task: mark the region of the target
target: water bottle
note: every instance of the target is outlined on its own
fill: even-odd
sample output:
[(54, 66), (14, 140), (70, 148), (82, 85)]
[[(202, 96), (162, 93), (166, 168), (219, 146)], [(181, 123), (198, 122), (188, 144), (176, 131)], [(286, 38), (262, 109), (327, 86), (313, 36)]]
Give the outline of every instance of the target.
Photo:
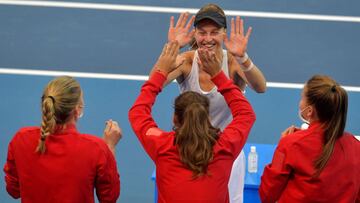
[(256, 146), (251, 146), (250, 148), (250, 152), (248, 156), (248, 172), (251, 173), (257, 173), (258, 167), (258, 156), (256, 150)]

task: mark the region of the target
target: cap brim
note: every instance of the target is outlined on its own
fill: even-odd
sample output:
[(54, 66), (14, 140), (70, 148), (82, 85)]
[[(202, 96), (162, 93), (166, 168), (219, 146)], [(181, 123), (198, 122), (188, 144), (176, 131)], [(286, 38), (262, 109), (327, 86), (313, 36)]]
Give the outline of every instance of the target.
[(199, 18), (195, 24), (195, 26), (203, 20), (208, 19), (214, 22), (219, 26), (222, 27), (226, 27), (226, 25), (225, 25), (216, 18), (214, 17), (208, 16), (204, 16), (200, 18)]

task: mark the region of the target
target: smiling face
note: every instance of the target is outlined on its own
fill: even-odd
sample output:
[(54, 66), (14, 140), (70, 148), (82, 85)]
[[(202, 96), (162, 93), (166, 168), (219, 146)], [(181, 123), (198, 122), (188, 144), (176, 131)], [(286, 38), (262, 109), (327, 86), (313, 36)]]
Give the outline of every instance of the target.
[(210, 51), (213, 51), (221, 49), (224, 37), (225, 30), (223, 27), (219, 27), (215, 22), (209, 19), (205, 19), (201, 21), (200, 21), (196, 27), (195, 30), (195, 39), (198, 46), (200, 48), (206, 49)]

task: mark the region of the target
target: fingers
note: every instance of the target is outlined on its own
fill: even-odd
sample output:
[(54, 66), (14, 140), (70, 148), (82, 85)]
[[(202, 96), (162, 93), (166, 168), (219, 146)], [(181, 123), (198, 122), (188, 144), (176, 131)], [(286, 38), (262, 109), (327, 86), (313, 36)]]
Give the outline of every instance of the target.
[(245, 38), (248, 39), (249, 39), (250, 36), (252, 31), (252, 27), (249, 27), (246, 34)]
[(185, 30), (190, 30), (191, 27), (195, 19), (195, 16), (193, 15), (187, 24), (185, 28), (187, 29)]
[(242, 24), (239, 16), (236, 17), (235, 29), (235, 33), (238, 34), (242, 34), (241, 30), (241, 26)]
[(170, 29), (174, 27), (174, 16), (171, 16), (170, 19), (170, 23), (169, 27)]
[(112, 120), (111, 119), (107, 121), (106, 121), (105, 125), (106, 124), (104, 131), (106, 133), (107, 131), (108, 133), (111, 128), (112, 124)]
[[(244, 36), (244, 23), (243, 19), (241, 19), (238, 15), (236, 18), (236, 23), (235, 21), (232, 17), (231, 22), (231, 34), (234, 34)], [(249, 27), (247, 31), (246, 35), (247, 39), (250, 35), (252, 30), (252, 27)]]
[(162, 56), (166, 55), (168, 47), (168, 44), (165, 44), (161, 53), (161, 57)]
[(179, 27), (181, 24), (183, 20), (185, 13), (181, 13), (178, 20), (176, 24), (176, 27)]
[(182, 20), (179, 25), (181, 28), (185, 27), (186, 21), (188, 20), (189, 14), (188, 12), (185, 12), (183, 16)]
[(286, 129), (286, 130), (282, 132), (282, 137), (284, 137), (297, 131), (300, 130), (299, 128), (293, 125), (291, 125), (291, 126)]
[(214, 52), (199, 48), (198, 50), (200, 62), (204, 71), (208, 73), (208, 74), (212, 76), (219, 72), (221, 65), (220, 61), (217, 56), (215, 52)]
[(235, 35), (235, 25), (234, 18), (232, 18), (231, 21), (231, 35)]
[(239, 31), (238, 33), (242, 36), (244, 35), (244, 21), (242, 18), (241, 20), (239, 16), (236, 18), (237, 24)]
[(168, 43), (167, 53), (172, 56), (177, 56), (178, 54), (179, 48), (179, 44), (176, 40), (175, 42), (172, 42)]

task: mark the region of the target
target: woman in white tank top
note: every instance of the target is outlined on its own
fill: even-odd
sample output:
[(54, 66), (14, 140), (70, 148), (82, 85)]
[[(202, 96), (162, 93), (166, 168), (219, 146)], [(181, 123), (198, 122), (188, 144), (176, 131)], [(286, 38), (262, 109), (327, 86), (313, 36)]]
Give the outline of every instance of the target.
[[(266, 88), (266, 81), (262, 73), (252, 62), (246, 53), (247, 44), (251, 31), (250, 27), (245, 35), (243, 27), (243, 21), (238, 17), (231, 20), (231, 33), (229, 39), (226, 35), (226, 18), (222, 9), (214, 4), (208, 4), (201, 8), (197, 14), (188, 21), (189, 13), (182, 13), (179, 18), (175, 26), (174, 23), (174, 17), (171, 17), (168, 38), (169, 41), (177, 40), (181, 47), (186, 46), (194, 38), (194, 44), (199, 50), (204, 49), (215, 52), (218, 57), (222, 59), (222, 68), (228, 77), (233, 79), (236, 84), (244, 91), (246, 83), (257, 92), (265, 92)], [(178, 68), (169, 74), (165, 85), (177, 78), (181, 92), (188, 91), (194, 91), (202, 94), (208, 97), (210, 101), (210, 114), (212, 124), (222, 130), (232, 119), (230, 111), (221, 94), (218, 93), (215, 85), (211, 83), (211, 78), (203, 69), (201, 62), (198, 57), (198, 50), (192, 50), (179, 55), (178, 60)], [(231, 203), (242, 203), (243, 199), (243, 194), (245, 170), (245, 157), (242, 151), (234, 163), (229, 182), (229, 194)], [(191, 23), (194, 23), (195, 29), (190, 31)], [(221, 47), (224, 42), (227, 51)]]

